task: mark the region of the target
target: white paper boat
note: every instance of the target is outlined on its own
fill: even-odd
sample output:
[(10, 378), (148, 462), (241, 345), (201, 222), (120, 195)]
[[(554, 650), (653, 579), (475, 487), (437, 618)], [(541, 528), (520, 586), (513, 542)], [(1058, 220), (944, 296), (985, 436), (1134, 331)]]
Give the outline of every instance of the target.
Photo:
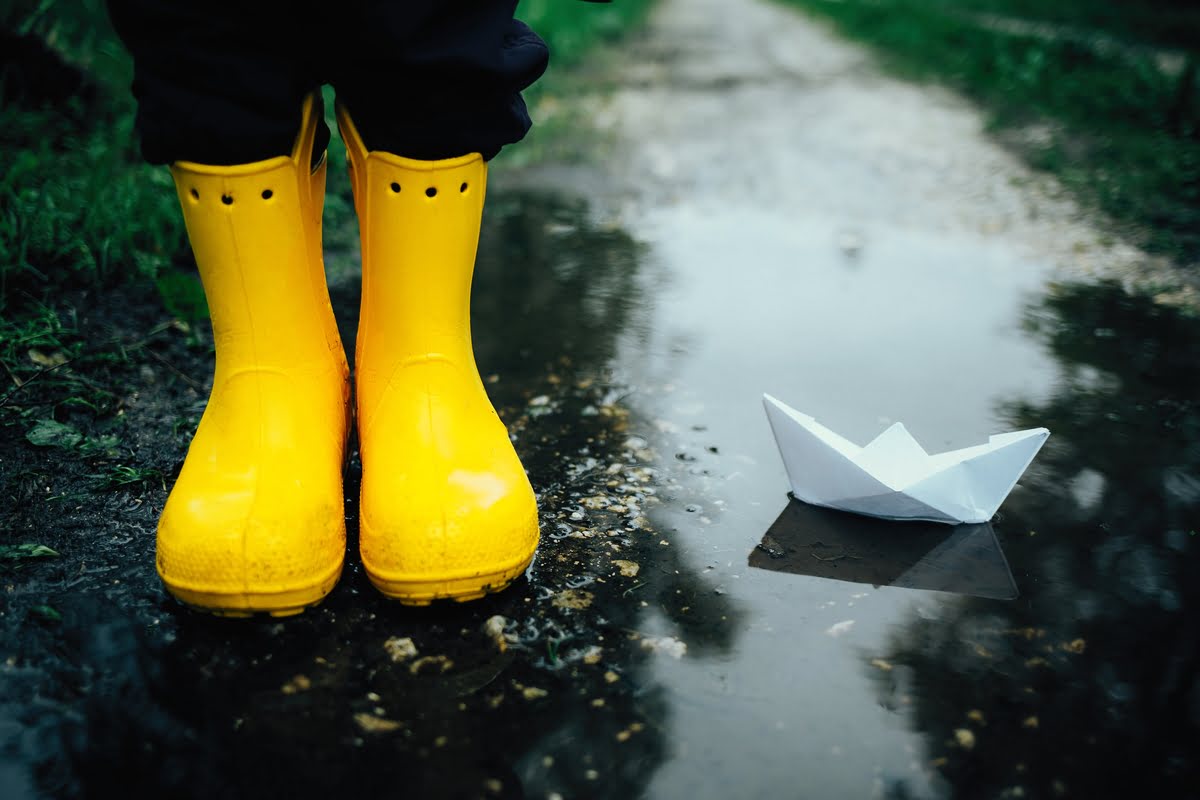
[(899, 520), (925, 520), (952, 524), (985, 522), (991, 519), (1050, 434), (1045, 428), (993, 435), (986, 444), (933, 455), (927, 454), (900, 422), (894, 424), (867, 445), (861, 448), (769, 395), (764, 395), (764, 405), (795, 496), (808, 503), (875, 517)]

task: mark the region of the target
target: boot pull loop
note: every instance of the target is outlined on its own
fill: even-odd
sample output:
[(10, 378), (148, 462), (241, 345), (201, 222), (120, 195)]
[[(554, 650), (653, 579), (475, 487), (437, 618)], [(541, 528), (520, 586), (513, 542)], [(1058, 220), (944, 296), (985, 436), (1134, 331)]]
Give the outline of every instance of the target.
[[(339, 100), (335, 106), (337, 125), (345, 146), (356, 211), (361, 216), (364, 210), (360, 206), (364, 193), (362, 184), (365, 175), (367, 152), (364, 144), (347, 108)], [(398, 194), (403, 188), (397, 183), (393, 183), (391, 187), (393, 192)]]
[(311, 172), (316, 172), (313, 163), (313, 150), (315, 142), (315, 134), (317, 122), (316, 115), (316, 96), (315, 91), (306, 95), (302, 103), (300, 123), (296, 139), (293, 145), (291, 156), (298, 168)]

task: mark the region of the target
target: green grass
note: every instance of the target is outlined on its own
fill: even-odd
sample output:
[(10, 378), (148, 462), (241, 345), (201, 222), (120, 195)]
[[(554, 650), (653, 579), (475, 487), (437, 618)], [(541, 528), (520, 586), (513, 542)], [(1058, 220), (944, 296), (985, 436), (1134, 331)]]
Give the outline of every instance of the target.
[(165, 479), (159, 470), (148, 468), (142, 468), (123, 465), (110, 465), (102, 472), (91, 475), (93, 491), (104, 491), (129, 488), (151, 482), (158, 483), (165, 491)]
[(535, 30), (546, 42), (551, 54), (551, 81), (556, 71), (577, 64), (597, 44), (614, 41), (643, 19), (653, 0), (617, 0), (610, 4), (581, 3), (574, 0), (522, 0), (516, 15)]
[[(0, 177), (0, 314), (25, 317), (54, 302), (61, 292), (83, 287), (101, 288), (129, 280), (153, 280), (184, 252), (186, 241), (168, 173), (144, 164), (137, 153), (133, 128), (134, 105), (128, 91), (132, 67), (106, 20), (102, 0), (21, 2), (0, 0), (0, 30), (43, 45), (39, 60), (19, 61), (0, 74), (0, 152), (5, 152), (5, 168)], [(43, 85), (42, 93), (21, 90), (30, 83)]]
[(0, 312), (14, 304), (51, 300), (57, 288), (86, 285), (97, 289), (130, 278), (154, 278), (184, 246), (183, 231), (169, 174), (140, 164), (129, 151), (130, 118), (117, 119), (115, 129), (72, 131), (57, 141), (48, 141), (37, 134), (44, 127), (70, 125), (55, 114), (30, 113), (17, 109), (0, 112), (0, 147), (14, 154), (0, 182)]
[(1109, 215), (1121, 231), (1149, 249), (1185, 264), (1200, 262), (1200, 96), (1195, 75), (1200, 49), (1200, 6), (1190, 3), (1072, 0), (1052, 3), (1025, 0), (785, 0), (828, 20), (843, 34), (876, 47), (887, 64), (904, 76), (942, 81), (972, 97), (991, 112), (993, 129), (1035, 167), (1054, 174), (1080, 198)]

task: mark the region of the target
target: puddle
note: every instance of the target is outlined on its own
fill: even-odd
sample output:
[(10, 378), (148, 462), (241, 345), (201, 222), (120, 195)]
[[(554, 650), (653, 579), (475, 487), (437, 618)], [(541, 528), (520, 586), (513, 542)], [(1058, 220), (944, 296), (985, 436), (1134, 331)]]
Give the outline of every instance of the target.
[[(1046, 286), (1044, 270), (993, 244), (885, 230), (852, 259), (838, 245), (832, 222), (662, 213), (627, 232), (578, 199), (506, 191), (490, 206), (474, 295), (480, 369), (539, 491), (545, 542), (525, 581), (479, 603), (406, 610), (378, 598), (352, 555), (342, 582), (324, 605), (293, 620), (231, 623), (185, 612), (161, 594), (150, 559), (153, 508), (114, 508), (111, 541), (9, 580), (8, 614), (25, 616), (0, 689), (0, 788), (4, 797), (149, 795), (194, 797), (411, 791), (415, 796), (520, 797), (934, 796), (993, 794), (1026, 785), (1031, 796), (1103, 794), (1120, 780), (1102, 766), (1132, 751), (1157, 764), (1164, 784), (1188, 779), (1196, 720), (1197, 507), (1200, 501), (1196, 323), (1105, 285)], [(787, 481), (759, 400), (766, 389), (862, 441), (900, 418), (933, 450), (969, 444), (998, 431), (1045, 424), (1055, 435), (991, 525), (957, 527), (876, 523), (787, 501)], [(346, 334), (353, 330), (353, 284), (340, 284), (334, 296)], [(352, 554), (357, 464), (347, 483)], [(36, 623), (35, 603), (52, 605), (61, 620)]]
[[(657, 772), (648, 795), (712, 797), (777, 793), (801, 772), (812, 796), (870, 796), (881, 782), (916, 796), (935, 796), (946, 788), (929, 763), (937, 756), (897, 711), (881, 705), (869, 676), (892, 630), (913, 615), (938, 615), (947, 600), (938, 590), (1012, 599), (1017, 590), (990, 526), (951, 535), (950, 527), (836, 523), (817, 510), (786, 502), (787, 480), (761, 406), (765, 390), (857, 441), (866, 441), (898, 419), (932, 452), (970, 445), (1014, 426), (1003, 405), (1017, 398), (1044, 401), (1060, 378), (1060, 367), (1036, 339), (1023, 334), (1023, 308), (1037, 296), (1047, 271), (1009, 249), (965, 234), (939, 234), (879, 226), (869, 232), (869, 243), (847, 253), (837, 220), (724, 210), (718, 213), (685, 205), (651, 212), (635, 228), (650, 243), (645, 282), (652, 320), (626, 335), (613, 363), (635, 391), (627, 398), (639, 431), (659, 453), (678, 456), (664, 463), (664, 501), (649, 516), (745, 616), (734, 652), (712, 658), (655, 662), (655, 674), (673, 703), (674, 756)], [(783, 561), (809, 560), (800, 568), (757, 571), (760, 539), (767, 530), (785, 543)], [(1011, 497), (1006, 511), (1021, 506), (1023, 488)], [(815, 527), (822, 532), (804, 540), (803, 529)], [(814, 539), (829, 549), (814, 555)]]
[(789, 502), (749, 556), (748, 565), (759, 569), (880, 586), (891, 586), (1007, 600), (1016, 599), (1019, 593), (991, 523), (948, 526), (935, 523), (881, 521), (811, 506), (794, 499)]
[[(686, 207), (651, 213), (637, 228), (653, 245), (646, 259), (666, 272), (654, 297), (654, 323), (628, 339), (615, 360), (638, 391), (627, 400), (654, 448), (688, 456), (669, 465), (664, 502), (649, 515), (744, 615), (733, 652), (706, 659), (660, 660), (653, 667), (673, 710), (673, 756), (654, 774), (649, 796), (768, 796), (801, 784), (808, 796), (1002, 796), (1107, 795), (1124, 773), (1095, 767), (1129, 746), (1164, 766), (1163, 784), (1184, 786), (1194, 770), (1184, 744), (1200, 729), (1200, 688), (1177, 670), (1196, 659), (1188, 634), (1200, 600), (1187, 584), (1196, 577), (1200, 452), (1195, 371), (1185, 364), (1198, 355), (1197, 323), (1147, 300), (1129, 299), (1116, 285), (1051, 285), (1047, 269), (993, 239), (881, 229), (851, 258), (841, 250), (833, 221), (703, 214)], [(952, 528), (860, 520), (786, 501), (787, 480), (758, 399), (766, 390), (861, 442), (900, 419), (933, 451), (968, 446), (994, 433), (1046, 425), (1053, 437), (991, 525)], [(1169, 696), (1192, 704), (1173, 716), (1188, 736), (1156, 735), (1156, 712)], [(1156, 641), (1144, 653), (1142, 625)], [(1151, 674), (1175, 675), (1162, 685)]]

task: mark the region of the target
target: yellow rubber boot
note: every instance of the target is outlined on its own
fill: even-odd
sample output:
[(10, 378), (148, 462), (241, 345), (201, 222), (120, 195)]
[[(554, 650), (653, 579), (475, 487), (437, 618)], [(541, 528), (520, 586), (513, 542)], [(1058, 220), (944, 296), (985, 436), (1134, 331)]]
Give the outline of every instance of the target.
[(539, 542), (535, 495), (502, 423), (489, 400), (475, 364), (470, 333), (470, 291), (486, 185), (486, 164), (479, 154), (426, 163), (366, 149), (349, 115), (339, 108), (339, 125), (349, 153), (362, 241), (363, 287), (356, 355), (358, 422), (363, 473), (360, 512), (360, 550), (368, 577), (383, 594), (407, 604), (422, 605), (440, 597), (466, 601), (503, 588), (526, 569)]
[(310, 170), (315, 122), (312, 98), (305, 102), (301, 132), (291, 155), (230, 168), (178, 162), (171, 168), (210, 311), (217, 357), (211, 396), (158, 526), (157, 569), (168, 590), (184, 603), (223, 615), (241, 616), (260, 611), (283, 617), (322, 600), (339, 578), (346, 548), (342, 472), (349, 408), (348, 368), (329, 302), (320, 243), (320, 218), (324, 189), (324, 167)]

